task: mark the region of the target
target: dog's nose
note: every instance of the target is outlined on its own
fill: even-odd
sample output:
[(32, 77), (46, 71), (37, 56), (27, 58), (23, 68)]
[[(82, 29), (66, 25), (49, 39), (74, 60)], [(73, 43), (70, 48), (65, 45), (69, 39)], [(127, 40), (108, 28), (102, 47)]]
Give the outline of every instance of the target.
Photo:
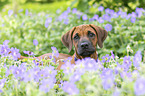
[(81, 48), (85, 49), (88, 48), (88, 44), (89, 46), (88, 42), (85, 42), (81, 43)]

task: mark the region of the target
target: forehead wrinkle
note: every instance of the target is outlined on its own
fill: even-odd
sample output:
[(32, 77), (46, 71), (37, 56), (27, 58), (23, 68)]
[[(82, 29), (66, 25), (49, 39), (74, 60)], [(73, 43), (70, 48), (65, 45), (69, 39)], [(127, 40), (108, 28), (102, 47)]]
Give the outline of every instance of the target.
[(83, 32), (84, 30), (83, 35), (86, 35), (87, 32), (88, 34), (89, 28), (88, 26), (84, 26), (83, 30)]
[[(79, 33), (79, 36), (81, 34), (82, 35), (86, 35), (86, 31), (88, 31), (90, 27), (87, 25), (79, 25), (81, 26), (77, 26), (75, 31), (77, 31), (73, 33), (76, 33), (74, 34)], [(91, 29), (90, 28), (90, 30), (91, 30)]]

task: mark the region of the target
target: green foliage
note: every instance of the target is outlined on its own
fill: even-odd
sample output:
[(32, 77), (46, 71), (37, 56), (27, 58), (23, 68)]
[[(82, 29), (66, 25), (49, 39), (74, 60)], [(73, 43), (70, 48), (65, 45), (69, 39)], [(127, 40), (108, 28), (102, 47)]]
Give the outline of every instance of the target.
[(109, 8), (114, 10), (116, 11), (120, 10), (118, 9), (121, 8), (128, 11), (129, 12), (131, 12), (135, 10), (135, 8), (139, 7), (144, 8), (145, 8), (144, 4), (145, 6), (145, 0), (82, 0), (84, 1), (80, 0), (74, 0), (72, 3), (72, 5), (78, 6), (76, 7), (82, 11), (86, 11), (91, 6), (98, 5), (96, 6), (101, 5), (105, 7), (105, 8)]
[[(21, 50), (20, 51), (20, 52), (23, 56), (23, 51), (26, 50), (33, 51), (36, 55), (37, 56), (42, 55), (42, 54), (51, 52), (51, 46), (55, 46), (59, 51), (61, 53), (68, 53), (68, 51), (66, 47), (61, 43), (61, 36), (71, 29), (72, 27), (77, 26), (83, 24), (94, 24), (103, 28), (104, 28), (106, 24), (110, 23), (113, 27), (113, 29), (112, 30), (108, 32), (108, 36), (104, 43), (104, 48), (100, 49), (100, 48), (97, 49), (98, 53), (102, 56), (108, 53), (112, 50), (116, 53), (115, 54), (119, 56), (119, 57), (127, 55), (126, 52), (126, 46), (130, 46), (133, 51), (134, 51), (133, 54), (137, 51), (139, 50), (143, 52), (145, 49), (144, 45), (145, 43), (145, 31), (144, 26), (145, 28), (145, 24), (144, 22), (145, 18), (144, 16), (138, 17), (135, 23), (131, 23), (130, 18), (128, 19), (123, 18), (120, 16), (117, 18), (112, 18), (111, 21), (112, 22), (104, 21), (104, 23), (100, 23), (96, 20), (92, 21), (87, 20), (83, 21), (82, 16), (86, 13), (82, 13), (78, 11), (78, 13), (74, 14), (70, 11), (66, 16), (68, 24), (65, 24), (65, 19), (62, 19), (62, 21), (59, 21), (59, 18), (63, 18), (63, 16), (65, 16), (60, 14), (64, 11), (59, 10), (58, 13), (54, 13), (44, 12), (34, 13), (33, 11), (29, 10), (28, 9), (28, 14), (25, 14), (27, 10), (22, 10), (24, 11), (20, 12), (16, 15), (10, 15), (12, 16), (6, 15), (1, 17), (0, 28), (0, 36), (1, 40), (0, 43), (1, 43), (5, 40), (10, 40), (9, 46), (11, 47), (15, 47)], [(50, 23), (46, 29), (45, 24), (47, 18), (52, 18), (52, 22)], [(36, 47), (33, 44), (33, 39), (37, 39), (39, 43)], [(97, 14), (100, 14), (100, 16), (105, 15), (104, 11), (102, 12), (98, 12), (97, 10)], [(93, 17), (92, 15), (88, 15), (87, 17), (88, 19)], [(81, 14), (79, 19), (77, 14)], [(74, 53), (73, 50), (70, 54), (72, 55)], [(131, 52), (128, 54), (132, 54)]]

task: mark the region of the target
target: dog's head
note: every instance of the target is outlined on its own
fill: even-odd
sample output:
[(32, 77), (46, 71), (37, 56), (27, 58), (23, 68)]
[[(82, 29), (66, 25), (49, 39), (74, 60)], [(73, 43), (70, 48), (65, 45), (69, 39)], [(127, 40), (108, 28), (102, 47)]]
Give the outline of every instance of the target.
[(61, 38), (63, 44), (69, 49), (69, 53), (71, 50), (73, 45), (74, 45), (76, 53), (81, 56), (84, 57), (90, 57), (90, 55), (94, 53), (96, 50), (96, 46), (98, 42), (99, 47), (101, 48), (103, 47), (103, 43), (106, 38), (108, 34), (108, 32), (102, 28), (94, 25), (95, 24), (90, 24), (88, 25), (82, 25), (75, 27), (72, 28), (72, 29), (62, 36), (62, 40)]

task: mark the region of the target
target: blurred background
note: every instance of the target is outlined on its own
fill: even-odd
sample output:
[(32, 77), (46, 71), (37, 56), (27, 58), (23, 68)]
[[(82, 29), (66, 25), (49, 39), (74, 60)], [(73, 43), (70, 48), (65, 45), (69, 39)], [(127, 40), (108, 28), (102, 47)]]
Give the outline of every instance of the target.
[(145, 0), (0, 0), (0, 10), (2, 10), (4, 8), (8, 9), (9, 8), (13, 8), (14, 12), (16, 12), (21, 8), (25, 9), (29, 8), (34, 9), (38, 9), (35, 11), (48, 10), (50, 7), (53, 13), (54, 10), (57, 10), (59, 8), (65, 9), (66, 8), (69, 6), (70, 7), (77, 7), (79, 10), (84, 11), (90, 7), (88, 6), (93, 6), (95, 4), (99, 4), (106, 8), (109, 8), (117, 11), (118, 10), (120, 9), (118, 8), (123, 8), (129, 12), (131, 12), (135, 10), (137, 6), (138, 7), (145, 8)]
[[(74, 52), (74, 50), (69, 53), (67, 48), (61, 43), (61, 36), (68, 31), (74, 26), (77, 26), (83, 24), (93, 24), (103, 27), (101, 28), (106, 28), (107, 24), (110, 24), (111, 28), (108, 32), (108, 36), (104, 43), (104, 48), (102, 49), (98, 47), (99, 56), (103, 56), (110, 53), (112, 51), (120, 57), (128, 55), (133, 54), (139, 50), (144, 54), (145, 46), (145, 22), (144, 24), (145, 16), (145, 0), (0, 0), (0, 45), (6, 40), (10, 40), (9, 45), (11, 47), (15, 47), (19, 49), (21, 54), (26, 55), (22, 52), (25, 50), (34, 52), (36, 56), (38, 56), (47, 53), (52, 52), (51, 46), (55, 46), (60, 53), (64, 53), (72, 55)], [(38, 41), (38, 45), (36, 47), (33, 43), (33, 39), (34, 40)]]

